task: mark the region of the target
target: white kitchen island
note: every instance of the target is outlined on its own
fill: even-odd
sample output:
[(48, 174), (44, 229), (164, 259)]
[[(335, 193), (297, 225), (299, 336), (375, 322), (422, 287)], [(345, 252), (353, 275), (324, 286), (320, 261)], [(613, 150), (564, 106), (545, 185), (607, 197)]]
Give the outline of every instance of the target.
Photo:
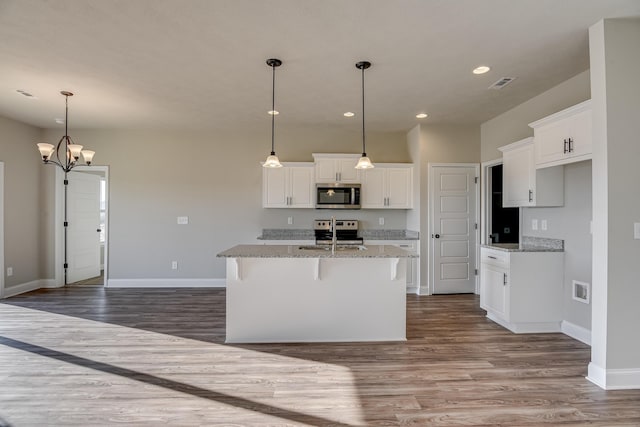
[(226, 343), (396, 341), (406, 339), (406, 259), (417, 255), (395, 246), (385, 245), (370, 245), (363, 249), (324, 250), (295, 245), (238, 245), (217, 255), (227, 258), (226, 307)]

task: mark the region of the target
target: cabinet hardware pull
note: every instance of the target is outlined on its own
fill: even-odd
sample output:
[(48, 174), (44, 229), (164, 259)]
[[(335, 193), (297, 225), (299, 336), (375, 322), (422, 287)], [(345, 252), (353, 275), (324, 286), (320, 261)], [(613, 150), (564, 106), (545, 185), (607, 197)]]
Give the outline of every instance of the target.
[(506, 285), (507, 283), (507, 274), (505, 273), (503, 273), (503, 285)]
[(567, 146), (568, 142), (567, 139), (564, 139), (564, 153), (565, 155), (568, 151)]
[(572, 153), (574, 151), (573, 144), (573, 140), (574, 139), (570, 138), (568, 140), (569, 151), (568, 149), (569, 153)]
[(533, 202), (533, 191), (531, 190), (529, 190), (529, 202)]
[(495, 260), (497, 260), (497, 257), (491, 256), (490, 255), (487, 257)]

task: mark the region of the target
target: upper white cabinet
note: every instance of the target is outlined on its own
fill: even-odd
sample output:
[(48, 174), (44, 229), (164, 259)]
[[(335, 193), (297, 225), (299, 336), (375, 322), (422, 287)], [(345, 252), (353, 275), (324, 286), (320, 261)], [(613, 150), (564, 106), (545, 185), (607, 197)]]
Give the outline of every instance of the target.
[(314, 163), (283, 163), (283, 168), (263, 168), (263, 208), (314, 208)]
[(350, 183), (360, 183), (360, 171), (355, 168), (360, 155), (354, 154), (341, 154), (319, 153), (312, 153), (315, 164), (315, 179), (317, 183), (331, 183), (335, 182)]
[(537, 168), (543, 168), (591, 159), (592, 155), (591, 106), (591, 99), (529, 124), (534, 129), (535, 147), (535, 164)]
[(412, 165), (400, 164), (388, 164), (376, 163), (374, 169), (364, 170), (361, 175), (362, 182), (361, 197), (361, 204), (362, 208), (378, 209), (412, 209), (413, 168)]
[(499, 148), (503, 155), (503, 207), (512, 207), (553, 206), (564, 206), (564, 172), (561, 166), (536, 170), (535, 157), (534, 138), (530, 137)]

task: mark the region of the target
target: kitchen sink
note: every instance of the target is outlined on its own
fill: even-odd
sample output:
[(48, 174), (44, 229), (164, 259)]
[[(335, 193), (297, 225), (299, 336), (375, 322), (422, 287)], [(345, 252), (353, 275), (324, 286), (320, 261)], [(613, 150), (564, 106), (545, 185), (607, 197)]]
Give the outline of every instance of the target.
[[(366, 250), (366, 247), (363, 245), (337, 245), (336, 248), (337, 251), (353, 251)], [(305, 245), (303, 246), (299, 246), (298, 249), (303, 250), (320, 250), (331, 251), (331, 245)]]

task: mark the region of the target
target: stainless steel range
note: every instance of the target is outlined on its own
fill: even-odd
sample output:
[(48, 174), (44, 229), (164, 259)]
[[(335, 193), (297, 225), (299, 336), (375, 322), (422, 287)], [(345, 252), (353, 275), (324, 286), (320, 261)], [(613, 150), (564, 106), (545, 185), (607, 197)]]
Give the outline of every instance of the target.
[[(358, 237), (358, 220), (335, 220), (336, 227), (335, 231), (336, 237), (336, 243), (342, 245), (363, 245), (363, 238)], [(317, 245), (331, 245), (333, 236), (332, 223), (331, 219), (314, 220), (314, 230)]]

